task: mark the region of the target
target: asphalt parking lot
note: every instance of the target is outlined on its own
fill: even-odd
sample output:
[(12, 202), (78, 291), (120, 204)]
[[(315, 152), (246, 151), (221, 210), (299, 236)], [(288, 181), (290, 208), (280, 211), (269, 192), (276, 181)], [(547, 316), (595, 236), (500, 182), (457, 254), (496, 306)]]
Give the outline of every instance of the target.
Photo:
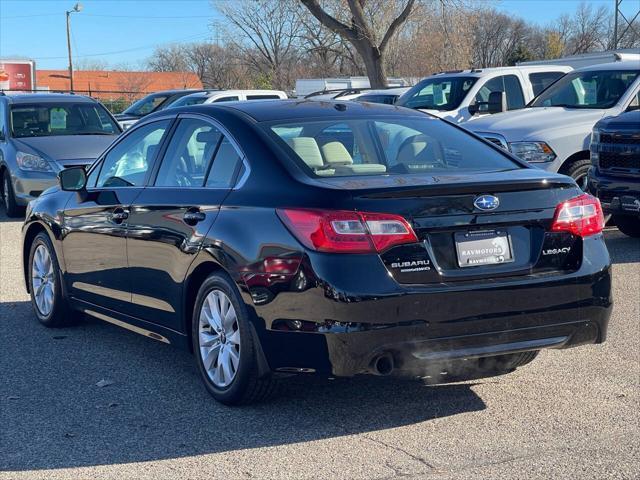
[[(274, 478), (353, 479), (414, 478), (640, 478), (640, 242), (609, 228), (605, 235), (614, 263), (614, 310), (607, 344), (562, 351), (544, 351), (535, 362), (510, 375), (449, 385), (427, 386), (417, 381), (382, 378), (329, 379), (299, 378), (287, 382), (281, 395), (265, 405), (230, 409), (214, 402), (204, 390), (189, 354), (93, 319), (73, 328), (49, 330), (37, 324), (23, 286), (20, 262), (20, 222), (0, 217), (0, 479), (115, 478), (119, 479)], [(102, 379), (114, 383), (101, 387), (96, 386)]]

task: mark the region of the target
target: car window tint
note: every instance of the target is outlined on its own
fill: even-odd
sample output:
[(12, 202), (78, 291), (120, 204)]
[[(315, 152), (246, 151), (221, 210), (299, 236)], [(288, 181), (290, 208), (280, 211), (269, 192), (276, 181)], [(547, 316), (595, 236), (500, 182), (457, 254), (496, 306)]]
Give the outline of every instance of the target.
[(254, 95), (247, 95), (247, 100), (255, 100), (274, 99), (279, 99), (281, 98), (277, 95), (261, 94), (258, 94)]
[(564, 72), (537, 72), (529, 74), (529, 78), (531, 82), (534, 96), (536, 96), (559, 78), (564, 75)]
[(174, 187), (202, 187), (211, 161), (222, 135), (216, 127), (200, 119), (182, 119), (175, 130), (165, 154), (155, 182), (155, 186)]
[(4, 103), (0, 101), (0, 136), (2, 136), (2, 134), (7, 135), (7, 132), (5, 128), (5, 122), (6, 124), (5, 117), (5, 110)]
[(219, 102), (234, 101), (238, 101), (240, 97), (236, 96), (228, 96), (226, 97), (222, 97), (215, 100), (214, 99), (214, 103)]
[(319, 177), (335, 177), (365, 175), (385, 175), (418, 173), (439, 174), (450, 172), (477, 172), (516, 169), (521, 167), (506, 155), (479, 141), (473, 136), (444, 122), (426, 117), (422, 118), (413, 117), (384, 119), (352, 118), (337, 123), (329, 121), (303, 120), (287, 123), (270, 125), (270, 131), (280, 139), (296, 163), (306, 165), (304, 169)]
[(231, 143), (228, 138), (224, 137), (215, 155), (213, 163), (206, 181), (206, 186), (212, 188), (230, 188), (241, 164), (241, 157)]
[(163, 120), (143, 126), (131, 132), (107, 154), (103, 162), (97, 183), (97, 188), (110, 187), (118, 187), (139, 186), (143, 184), (146, 174), (152, 163), (158, 148), (167, 129), (170, 124), (170, 120)]
[(525, 105), (523, 92), (518, 78), (514, 75), (506, 75), (504, 76), (499, 76), (487, 81), (479, 90), (475, 98), (476, 102), (488, 102), (491, 93), (496, 92), (506, 92), (507, 109), (510, 110), (521, 108)]

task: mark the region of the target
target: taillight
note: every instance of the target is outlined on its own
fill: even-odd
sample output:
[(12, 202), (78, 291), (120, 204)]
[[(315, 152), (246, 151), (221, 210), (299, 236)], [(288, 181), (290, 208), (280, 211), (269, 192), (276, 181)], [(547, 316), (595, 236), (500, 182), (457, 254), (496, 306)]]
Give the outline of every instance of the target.
[(277, 209), (280, 218), (301, 243), (311, 249), (323, 252), (346, 253), (368, 253), (381, 252), (395, 245), (417, 242), (417, 238), (411, 227), (403, 217), (391, 214), (373, 213), (364, 213), (352, 211), (344, 211), (293, 209)]
[(575, 198), (565, 201), (557, 206), (551, 230), (555, 232), (566, 231), (578, 236), (585, 237), (602, 232), (605, 223), (602, 208), (599, 200), (591, 195), (584, 194)]

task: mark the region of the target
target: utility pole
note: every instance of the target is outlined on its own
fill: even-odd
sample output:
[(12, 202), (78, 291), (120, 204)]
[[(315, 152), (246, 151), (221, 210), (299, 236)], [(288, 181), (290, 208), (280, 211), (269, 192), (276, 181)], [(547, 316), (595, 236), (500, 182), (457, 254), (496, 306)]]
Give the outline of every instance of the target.
[(68, 66), (70, 82), (70, 92), (74, 92), (73, 62), (72, 64), (71, 36), (70, 31), (70, 17), (71, 13), (76, 13), (82, 11), (82, 6), (80, 3), (76, 3), (72, 10), (66, 12), (66, 30), (67, 38), (68, 60)]
[(618, 14), (620, 2), (622, 0), (614, 0), (615, 4), (614, 15), (614, 29), (613, 50), (617, 49), (618, 45)]

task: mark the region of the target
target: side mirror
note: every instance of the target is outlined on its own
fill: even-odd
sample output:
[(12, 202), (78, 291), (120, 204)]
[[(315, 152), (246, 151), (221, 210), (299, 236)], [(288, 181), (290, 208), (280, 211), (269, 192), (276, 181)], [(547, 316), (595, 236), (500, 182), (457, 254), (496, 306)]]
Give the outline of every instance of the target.
[(480, 109), (478, 104), (476, 103), (472, 103), (468, 106), (468, 110), (469, 112), (472, 116), (477, 114), (478, 113)]
[(58, 175), (59, 183), (62, 190), (67, 191), (82, 191), (86, 189), (87, 178), (85, 168), (80, 166), (63, 169)]
[(496, 91), (489, 94), (488, 105), (488, 113), (492, 114), (497, 113), (503, 112), (507, 110), (506, 93), (503, 91)]

